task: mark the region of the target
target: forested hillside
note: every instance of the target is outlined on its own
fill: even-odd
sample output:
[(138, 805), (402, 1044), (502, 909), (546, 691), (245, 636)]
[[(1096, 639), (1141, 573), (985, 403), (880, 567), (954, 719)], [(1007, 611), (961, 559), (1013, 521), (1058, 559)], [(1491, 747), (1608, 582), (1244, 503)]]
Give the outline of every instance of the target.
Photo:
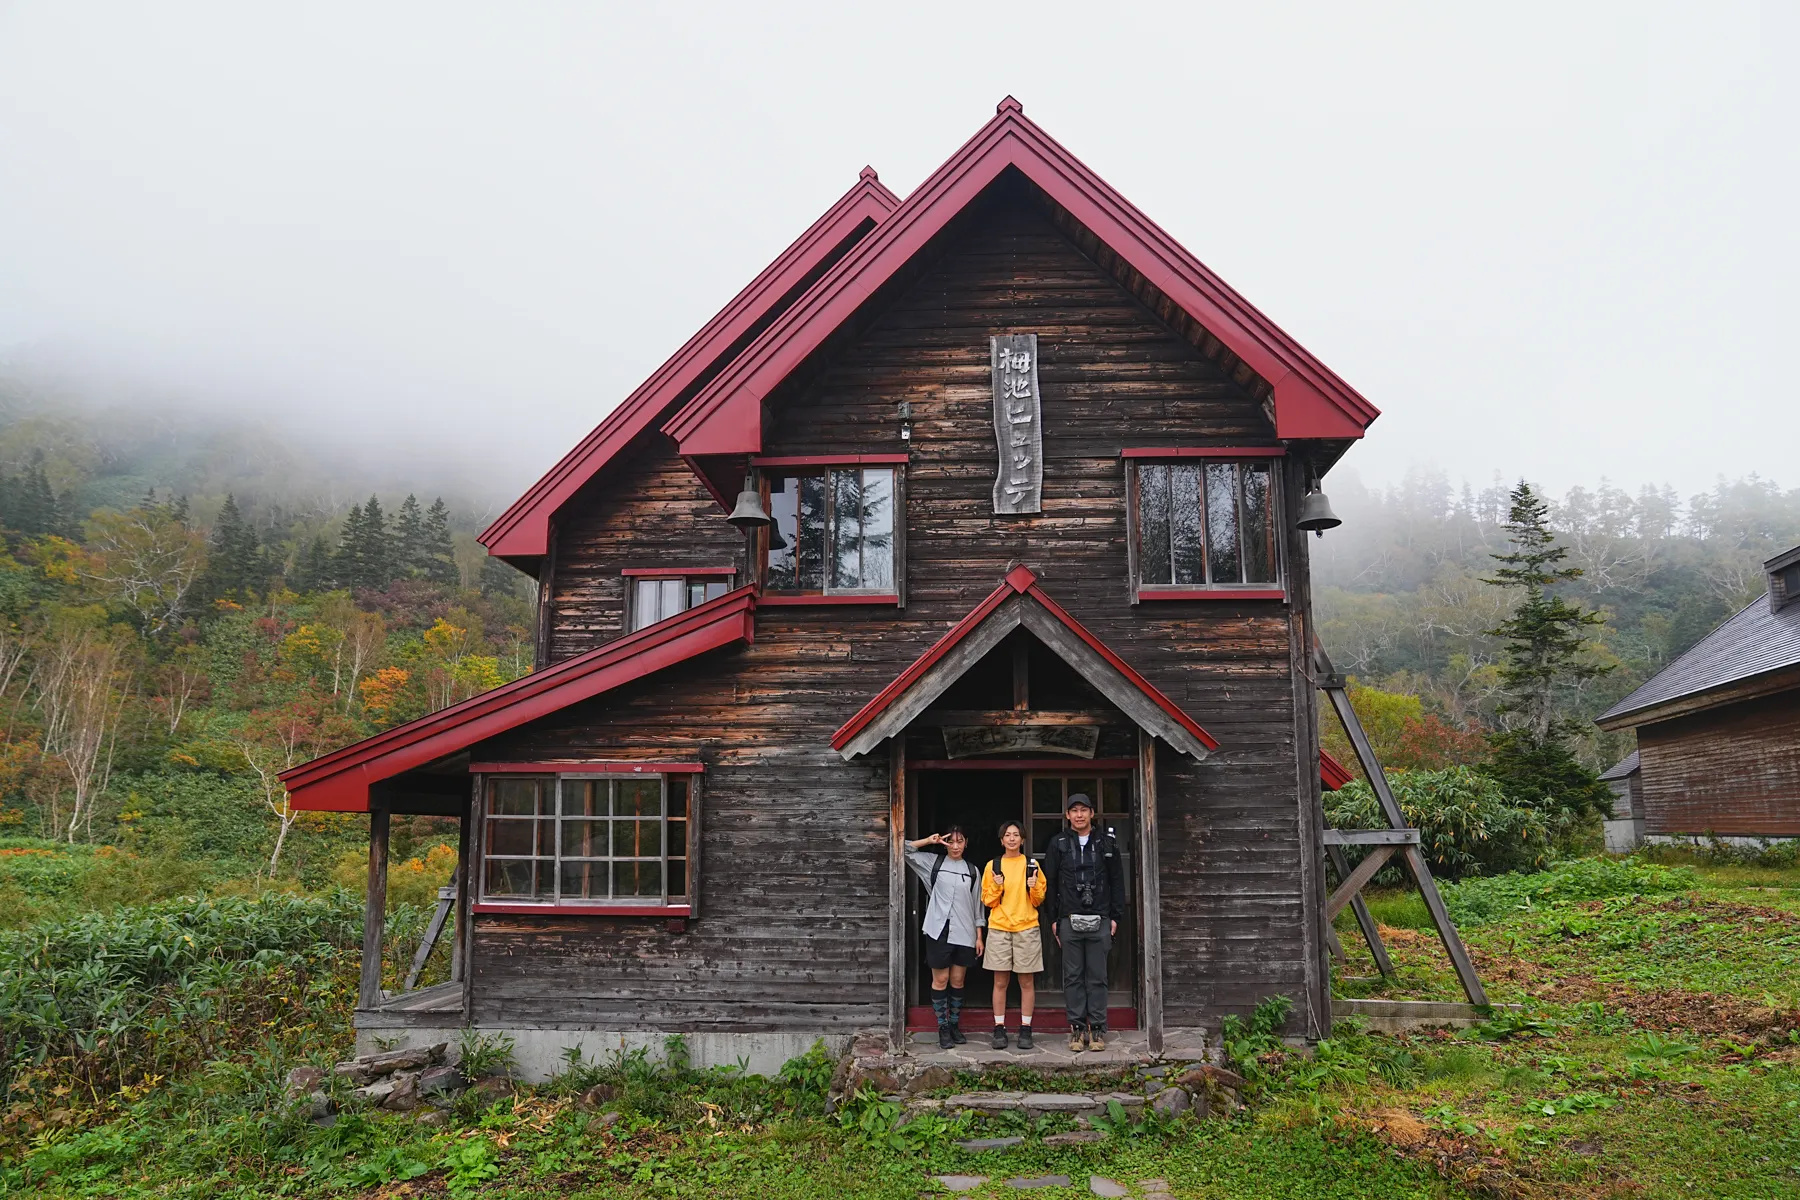
[[(1483, 581), (1494, 576), (1494, 554), (1505, 550), (1509, 480), (1477, 491), (1464, 482), (1458, 489), (1442, 473), (1416, 472), (1392, 489), (1363, 489), (1347, 472), (1328, 483), (1333, 505), (1345, 523), (1313, 544), (1320, 634), (1339, 669), (1388, 692), (1418, 696), (1418, 713), (1442, 722), (1429, 740), (1455, 749), (1454, 732), (1493, 728), (1503, 691), (1500, 672), (1502, 641), (1490, 633), (1505, 617), (1514, 597)], [(1590, 631), (1595, 663), (1613, 668), (1594, 679), (1570, 683), (1557, 693), (1560, 710), (1583, 723), (1622, 697), (1765, 589), (1760, 562), (1800, 542), (1800, 492), (1754, 476), (1727, 482), (1684, 499), (1670, 487), (1643, 488), (1635, 496), (1605, 482), (1572, 489), (1552, 506), (1550, 525), (1580, 576), (1558, 586), (1557, 592), (1600, 612), (1605, 622)], [(1630, 734), (1604, 735), (1587, 725), (1580, 754), (1592, 767), (1608, 766), (1630, 748)]]
[[(0, 614), (0, 851), (19, 869), (0, 872), (0, 925), (50, 914), (72, 888), (115, 902), (273, 878), (320, 887), (360, 852), (356, 821), (291, 813), (277, 772), (373, 732), (450, 704), (527, 672), (532, 661), (530, 580), (484, 556), (472, 537), (484, 515), (428, 492), (375, 494), (344, 465), (301, 453), (240, 421), (14, 406), (0, 410)], [(444, 832), (424, 821), (399, 831), (401, 857), (426, 856)], [(98, 845), (99, 856), (47, 856), (31, 839)], [(42, 857), (44, 879), (28, 869)]]

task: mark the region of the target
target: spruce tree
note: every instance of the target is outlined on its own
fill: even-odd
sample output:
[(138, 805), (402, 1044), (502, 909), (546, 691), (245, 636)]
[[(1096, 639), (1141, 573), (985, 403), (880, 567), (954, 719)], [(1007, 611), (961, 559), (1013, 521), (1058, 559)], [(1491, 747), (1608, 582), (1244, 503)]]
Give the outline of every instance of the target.
[(332, 552), (323, 534), (318, 534), (296, 556), (294, 584), (297, 590), (314, 592), (328, 590), (337, 585), (337, 581)]
[(365, 517), (361, 504), (355, 504), (347, 516), (333, 557), (332, 573), (337, 585), (353, 590), (367, 585), (364, 580), (358, 556), (365, 541)]
[(1500, 673), (1505, 695), (1498, 708), (1506, 727), (1490, 736), (1492, 752), (1487, 769), (1517, 801), (1546, 811), (1566, 825), (1586, 814), (1607, 811), (1612, 795), (1593, 770), (1578, 762), (1569, 744), (1582, 725), (1556, 711), (1558, 691), (1607, 673), (1613, 668), (1584, 659), (1588, 629), (1602, 624), (1602, 616), (1551, 592), (1551, 587), (1580, 577), (1580, 569), (1561, 565), (1567, 554), (1548, 527), (1549, 505), (1522, 480), (1511, 492), (1506, 528), (1512, 549), (1491, 556), (1502, 564), (1486, 583), (1523, 593), (1511, 616), (1488, 634), (1506, 639)]
[(373, 589), (383, 588), (396, 577), (392, 537), (386, 526), (383, 512), (376, 497), (372, 494), (363, 508), (362, 540), (358, 547), (357, 558), (362, 578), (361, 586)]
[(266, 555), (254, 527), (243, 518), (233, 495), (228, 494), (213, 527), (209, 543), (209, 561), (203, 584), (204, 595), (213, 599), (229, 596), (246, 598), (266, 585), (267, 567)]
[(454, 550), (448, 520), (447, 508), (441, 498), (436, 498), (426, 514), (422, 533), (420, 563), (425, 578), (434, 583), (452, 587), (460, 584), (460, 574), (454, 559)]
[(394, 532), (395, 575), (411, 578), (423, 578), (426, 574), (424, 558), (424, 521), (415, 496), (408, 493), (396, 516)]

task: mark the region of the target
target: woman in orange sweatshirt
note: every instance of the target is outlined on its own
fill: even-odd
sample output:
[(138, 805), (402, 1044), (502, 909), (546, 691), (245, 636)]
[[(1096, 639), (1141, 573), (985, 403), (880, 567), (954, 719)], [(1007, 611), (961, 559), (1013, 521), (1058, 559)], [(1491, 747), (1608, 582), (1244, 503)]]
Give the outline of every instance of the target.
[(990, 1045), (1004, 1050), (1009, 1042), (1005, 1024), (1006, 997), (1012, 974), (1018, 974), (1021, 994), (1021, 1019), (1017, 1045), (1022, 1049), (1033, 1048), (1031, 1023), (1035, 1004), (1035, 975), (1044, 968), (1037, 910), (1047, 894), (1047, 878), (1036, 861), (1023, 854), (1024, 834), (1019, 822), (1007, 821), (999, 829), (1004, 855), (985, 866), (982, 881), (982, 901), (990, 910), (983, 965), (993, 973), (993, 1009), (995, 1024)]

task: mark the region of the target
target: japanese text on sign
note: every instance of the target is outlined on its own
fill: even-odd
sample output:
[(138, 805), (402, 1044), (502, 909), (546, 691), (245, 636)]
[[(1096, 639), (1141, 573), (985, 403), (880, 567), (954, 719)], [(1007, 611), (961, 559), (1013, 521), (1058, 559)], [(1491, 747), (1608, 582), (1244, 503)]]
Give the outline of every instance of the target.
[(995, 514), (1041, 513), (1042, 469), (1041, 400), (1038, 381), (1037, 340), (1035, 333), (991, 337), (992, 376), (994, 397), (994, 420), (999, 462), (992, 496)]

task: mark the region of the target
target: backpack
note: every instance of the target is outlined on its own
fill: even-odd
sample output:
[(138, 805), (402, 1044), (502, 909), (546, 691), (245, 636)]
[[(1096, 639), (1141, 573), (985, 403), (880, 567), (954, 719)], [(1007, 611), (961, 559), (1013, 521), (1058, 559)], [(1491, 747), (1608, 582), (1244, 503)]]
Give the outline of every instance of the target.
[[(934, 891), (940, 873), (944, 864), (948, 858), (947, 854), (937, 856), (937, 861), (931, 869), (928, 887), (928, 892)], [(980, 876), (978, 872), (970, 872), (970, 886), (972, 891), (977, 890)]]

